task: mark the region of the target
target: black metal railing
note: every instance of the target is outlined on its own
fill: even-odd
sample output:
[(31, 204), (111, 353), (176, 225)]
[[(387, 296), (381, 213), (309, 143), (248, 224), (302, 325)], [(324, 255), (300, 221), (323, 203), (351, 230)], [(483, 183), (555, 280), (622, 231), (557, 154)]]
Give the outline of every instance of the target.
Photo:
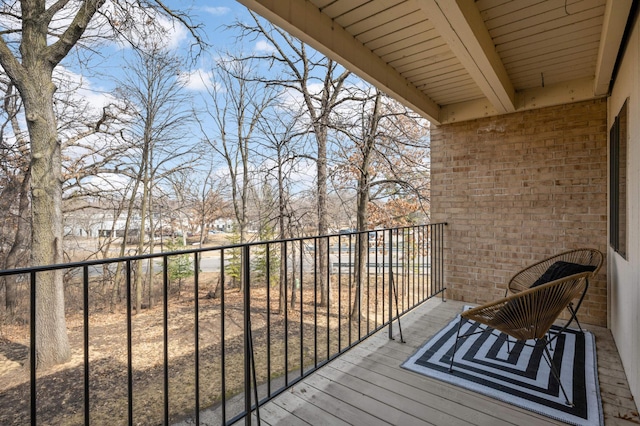
[[(0, 276), (22, 282), (29, 299), (28, 325), (24, 342), (13, 342), (15, 362), (27, 362), (28, 378), (23, 369), (0, 372), (0, 398), (12, 411), (0, 413), (0, 424), (22, 424), (29, 418), (32, 424), (231, 424), (243, 419), (249, 424), (260, 406), (385, 326), (393, 339), (393, 321), (434, 295), (444, 295), (443, 259), (444, 223), (370, 231), (233, 245), (12, 270), (0, 271)], [(38, 278), (43, 272), (63, 270), (69, 337), (73, 349), (70, 363), (42, 371), (36, 370)]]

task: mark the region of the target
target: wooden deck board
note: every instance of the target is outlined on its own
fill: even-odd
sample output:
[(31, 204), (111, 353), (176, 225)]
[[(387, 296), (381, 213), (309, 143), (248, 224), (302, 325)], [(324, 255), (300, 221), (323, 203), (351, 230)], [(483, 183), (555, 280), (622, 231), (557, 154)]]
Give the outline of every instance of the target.
[[(389, 340), (387, 329), (382, 330), (338, 358), (262, 407), (260, 413), (265, 424), (331, 424), (380, 425), (385, 424), (448, 425), (538, 425), (561, 424), (548, 418), (498, 400), (402, 369), (400, 365), (427, 340), (454, 318), (462, 309), (465, 303), (433, 299), (403, 317), (401, 323), (405, 343), (400, 342), (398, 325), (394, 322), (393, 333), (395, 340)], [(632, 424), (624, 418), (632, 415), (636, 410), (614, 341), (609, 330), (601, 327), (586, 326), (595, 335), (598, 354), (598, 369), (606, 426)]]
[(435, 380), (403, 369), (397, 370), (397, 363), (382, 355), (373, 354), (367, 361), (359, 364), (365, 368), (369, 368), (386, 377), (388, 381), (395, 382), (408, 387), (413, 391), (417, 389), (426, 393), (425, 404), (443, 409), (446, 407), (472, 424), (478, 422), (477, 424), (541, 424), (549, 424), (549, 419), (535, 414), (515, 406), (507, 405), (490, 397)]
[(294, 392), (308, 401), (317, 405), (330, 412), (351, 424), (358, 422), (362, 422), (371, 425), (381, 425), (386, 423), (370, 411), (366, 411), (362, 408), (367, 406), (372, 402), (365, 399), (358, 398), (357, 402), (362, 404), (361, 408), (351, 405), (348, 398), (341, 398), (346, 393), (341, 390), (340, 386), (327, 383), (326, 379), (318, 375), (314, 375), (303, 383), (295, 386)]
[[(406, 402), (393, 399), (387, 403), (383, 403), (367, 394), (367, 389), (359, 388), (354, 389), (354, 384), (342, 379), (336, 380), (326, 377), (327, 371), (323, 371), (324, 374), (317, 374), (308, 381), (319, 389), (352, 406), (360, 413), (353, 419), (360, 424), (400, 424), (397, 422), (402, 422), (406, 424), (425, 425), (434, 424), (416, 417), (406, 410), (407, 406)], [(372, 416), (376, 418), (375, 423), (370, 423), (371, 419), (367, 417)]]
[(282, 418), (278, 421), (274, 422), (269, 418), (264, 416), (267, 423), (272, 423), (281, 424), (284, 422), (294, 424), (304, 424), (305, 422), (312, 425), (324, 425), (328, 426), (335, 425), (347, 425), (350, 424), (333, 415), (330, 411), (320, 408), (315, 405), (310, 403), (307, 399), (302, 398), (294, 392), (285, 392), (276, 398), (273, 402), (280, 407), (294, 415), (294, 417)]
[(384, 394), (395, 394), (407, 400), (404, 409), (418, 411), (413, 415), (421, 415), (421, 413), (429, 412), (428, 419), (436, 424), (458, 424), (465, 425), (477, 422), (486, 424), (503, 425), (510, 424), (494, 417), (434, 394), (405, 382), (401, 379), (397, 380), (390, 380), (390, 378), (368, 368), (364, 368), (353, 364), (349, 365), (345, 360), (342, 364), (334, 363), (319, 374), (333, 374), (336, 380), (344, 380), (348, 387), (356, 391), (367, 388), (376, 393), (375, 397), (380, 398), (380, 403), (387, 403), (393, 398), (389, 398)]

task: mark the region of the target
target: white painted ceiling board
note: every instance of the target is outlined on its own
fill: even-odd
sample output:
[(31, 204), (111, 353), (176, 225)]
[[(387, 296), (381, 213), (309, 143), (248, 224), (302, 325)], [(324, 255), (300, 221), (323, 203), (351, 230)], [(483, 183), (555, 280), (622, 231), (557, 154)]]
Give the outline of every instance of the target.
[(310, 0), (314, 5), (320, 9), (322, 9), (326, 6), (336, 2), (336, 0)]
[(436, 38), (423, 43), (415, 43), (411, 44), (405, 43), (396, 44), (394, 49), (383, 55), (380, 51), (385, 49), (375, 50), (374, 53), (378, 54), (385, 62), (390, 63), (403, 58), (418, 57), (426, 58), (449, 52), (449, 48), (442, 39)]
[(394, 67), (400, 67), (407, 64), (411, 64), (420, 61), (426, 61), (427, 64), (432, 65), (449, 58), (452, 53), (447, 45), (443, 45), (430, 49), (427, 51), (416, 52), (399, 57), (396, 57), (399, 55), (388, 55), (393, 56), (393, 60), (387, 60), (385, 56), (382, 59)]
[(432, 70), (435, 71), (443, 69), (456, 69), (456, 67), (464, 68), (458, 59), (451, 51), (446, 54), (441, 55), (439, 62), (434, 62), (433, 58), (425, 59), (415, 62), (411, 62), (397, 67), (398, 70), (402, 72), (403, 75), (410, 77), (416, 73), (426, 73)]
[(319, 9), (328, 16), (333, 19), (357, 8), (364, 4), (368, 3), (371, 0), (359, 0), (347, 1), (341, 0), (343, 1), (336, 1), (325, 6)]
[(380, 37), (382, 37), (404, 29), (410, 28), (414, 25), (428, 25), (430, 30), (434, 27), (429, 21), (425, 19), (424, 15), (414, 11), (374, 27), (368, 29), (358, 34), (353, 34), (357, 39), (364, 43), (367, 43)]
[(410, 79), (419, 89), (423, 89), (425, 85), (431, 85), (440, 83), (444, 81), (463, 81), (471, 78), (470, 77), (467, 71), (461, 67), (457, 70), (448, 71), (445, 73), (438, 73), (432, 72), (431, 75), (426, 76), (422, 75), (418, 78)]
[(601, 19), (595, 17), (590, 19), (579, 22), (567, 27), (559, 27), (549, 31), (541, 32), (531, 36), (508, 40), (504, 39), (502, 43), (496, 43), (496, 52), (500, 53), (514, 49), (520, 51), (547, 46), (552, 47), (555, 41), (565, 38), (574, 38), (583, 31), (592, 31), (593, 28), (601, 29)]
[(540, 57), (550, 54), (550, 48), (555, 52), (562, 51), (568, 51), (576, 48), (581, 45), (592, 47), (593, 44), (599, 46), (600, 36), (600, 31), (595, 27), (589, 31), (585, 31), (582, 36), (578, 39), (574, 37), (570, 38), (565, 38), (558, 40), (551, 45), (546, 45), (535, 48), (526, 49), (515, 49), (510, 51), (502, 52), (500, 55), (507, 69), (510, 64), (529, 60), (536, 61)]
[(564, 7), (564, 3), (557, 1), (549, 1), (537, 4), (517, 11), (511, 14), (498, 18), (484, 21), (493, 38), (521, 30), (525, 27), (547, 30), (556, 27), (569, 25), (584, 19), (584, 16), (590, 16), (603, 14), (605, 2), (604, 0), (584, 0)]
[(453, 96), (448, 96), (447, 98), (437, 99), (432, 99), (439, 105), (449, 105), (458, 103), (463, 102), (476, 100), (484, 98), (484, 94), (479, 90), (476, 92), (466, 91), (457, 95)]
[[(358, 21), (351, 25), (345, 26), (346, 30), (355, 36), (376, 26), (381, 25), (392, 20), (403, 18), (408, 14), (406, 8), (401, 4), (397, 4), (387, 9), (382, 13), (375, 14), (365, 19)], [(410, 13), (417, 13), (417, 9), (409, 12)]]
[(593, 77), (595, 73), (593, 65), (593, 59), (585, 58), (580, 61), (569, 63), (562, 67), (547, 68), (543, 67), (538, 70), (527, 73), (523, 73), (516, 75), (513, 79), (514, 84), (522, 90), (530, 88), (542, 86), (542, 76), (544, 76), (544, 82), (546, 86), (552, 85), (558, 83), (568, 80), (579, 79), (585, 77)]
[[(602, 62), (602, 32), (614, 33), (606, 28), (624, 28), (629, 12), (618, 12), (617, 5), (627, 0), (237, 0), (257, 10), (265, 12), (286, 29), (292, 24), (292, 31), (325, 53), (336, 52), (336, 60), (355, 65), (355, 69), (397, 95), (409, 96), (413, 105), (419, 104), (437, 122), (438, 111), (448, 117), (474, 117), (474, 110), (483, 116), (539, 105), (557, 104), (565, 97), (573, 100), (572, 89), (580, 92), (579, 99), (587, 99), (589, 81), (593, 86), (594, 98), (605, 93), (613, 70), (614, 57), (610, 54)], [(618, 50), (621, 36), (607, 36), (607, 52)], [(516, 107), (513, 94), (524, 100), (528, 95), (522, 91), (535, 91), (536, 102), (521, 102)], [(545, 90), (541, 89), (541, 74), (545, 74)], [(431, 100), (421, 98), (422, 93)]]
[(585, 57), (593, 58), (592, 57), (597, 54), (591, 49), (579, 51), (581, 50), (570, 49), (565, 51), (561, 50), (544, 56), (531, 58), (515, 62), (505, 65), (509, 75), (513, 77), (515, 73), (533, 69), (534, 70), (544, 66), (551, 67), (555, 66), (560, 67), (564, 64)]
[(574, 28), (587, 21), (592, 20), (601, 26), (604, 13), (604, 6), (590, 9), (577, 13), (569, 19), (569, 17), (558, 19), (561, 22), (550, 21), (535, 25), (527, 25), (526, 21), (521, 23), (520, 27), (514, 27), (509, 32), (497, 35), (492, 35), (494, 43), (498, 46), (502, 44), (506, 44), (512, 40), (524, 40), (557, 30), (562, 29), (569, 33), (574, 32)]
[(547, 0), (519, 1), (506, 0), (492, 1), (488, 1), (480, 0), (475, 3), (479, 10), (485, 22), (493, 19), (497, 19), (502, 17), (507, 16), (520, 10), (526, 8), (533, 6), (533, 5), (547, 2)]
[(417, 43), (427, 43), (435, 39), (441, 39), (438, 33), (433, 28), (429, 29), (425, 29), (425, 26), (414, 25), (414, 26), (408, 28), (379, 38), (371, 42), (363, 44), (375, 52), (379, 52), (379, 54), (384, 54), (386, 49), (390, 49), (395, 50), (397, 45), (411, 45)]

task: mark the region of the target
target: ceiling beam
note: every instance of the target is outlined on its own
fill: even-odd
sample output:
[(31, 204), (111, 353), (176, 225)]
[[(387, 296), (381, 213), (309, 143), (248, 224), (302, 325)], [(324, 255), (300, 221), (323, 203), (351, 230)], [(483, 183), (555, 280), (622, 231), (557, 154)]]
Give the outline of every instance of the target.
[[(583, 78), (565, 82), (519, 91), (516, 96), (516, 108), (518, 112), (547, 107), (567, 104), (594, 99), (593, 92), (594, 78)], [(501, 115), (485, 98), (481, 99), (442, 106), (441, 121), (444, 124)]]
[(632, 4), (632, 0), (608, 0), (606, 6), (600, 41), (598, 56), (597, 60), (594, 87), (594, 95), (597, 96), (607, 95), (609, 91), (614, 68), (626, 26)]
[(433, 101), (341, 27), (307, 0), (236, 0), (258, 14), (337, 62), (416, 112), (423, 115), (434, 124), (439, 124), (440, 107)]
[(505, 67), (496, 51), (495, 47), (474, 0), (416, 0), (422, 9), (436, 29), (485, 95), (492, 106), (499, 113), (509, 113), (515, 111), (515, 90), (509, 78)]

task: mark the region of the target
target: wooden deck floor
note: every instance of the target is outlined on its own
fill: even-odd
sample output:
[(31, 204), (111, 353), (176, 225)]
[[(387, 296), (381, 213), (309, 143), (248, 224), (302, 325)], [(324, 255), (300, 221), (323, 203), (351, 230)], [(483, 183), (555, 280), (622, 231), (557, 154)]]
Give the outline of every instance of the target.
[[(384, 329), (260, 408), (261, 424), (278, 425), (347, 425), (380, 425), (384, 424), (403, 425), (536, 425), (562, 424), (548, 418), (476, 393), (469, 391), (402, 369), (400, 365), (421, 345), (457, 315), (462, 309), (464, 303), (434, 299), (403, 317), (402, 324), (405, 343), (388, 339), (388, 330)], [(596, 337), (599, 377), (606, 425), (630, 425), (640, 423), (637, 414), (611, 333), (606, 328), (587, 327)], [(252, 424), (257, 424), (254, 413)]]

